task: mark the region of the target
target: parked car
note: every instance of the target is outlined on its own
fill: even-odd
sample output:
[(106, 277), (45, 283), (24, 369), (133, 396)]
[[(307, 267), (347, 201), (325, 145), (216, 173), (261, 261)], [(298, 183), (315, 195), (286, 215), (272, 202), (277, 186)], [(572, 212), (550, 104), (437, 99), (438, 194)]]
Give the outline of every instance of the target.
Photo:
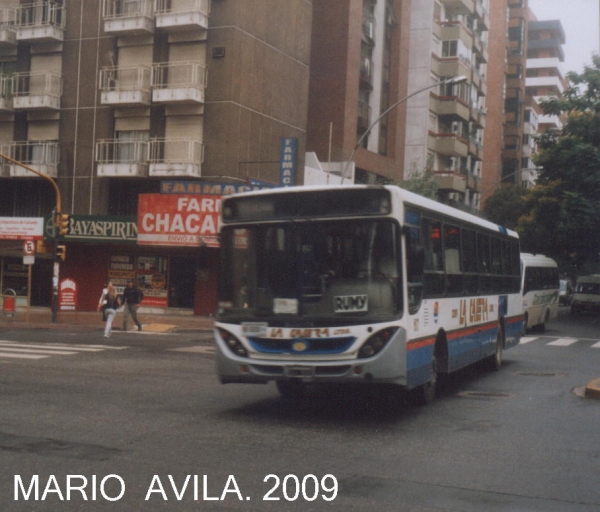
[(565, 279), (560, 279), (559, 305), (570, 305), (572, 301), (574, 291), (573, 286), (571, 280)]
[(590, 311), (600, 313), (600, 275), (594, 275), (590, 276), (585, 276), (578, 278), (571, 305), (571, 314), (576, 314), (585, 311)]

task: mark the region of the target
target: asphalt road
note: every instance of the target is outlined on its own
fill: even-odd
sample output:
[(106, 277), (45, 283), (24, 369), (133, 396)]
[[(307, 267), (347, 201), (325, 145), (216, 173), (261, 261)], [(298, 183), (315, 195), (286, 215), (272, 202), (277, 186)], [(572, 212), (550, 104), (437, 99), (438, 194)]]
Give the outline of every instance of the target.
[(108, 341), (98, 332), (79, 330), (2, 330), (0, 334), (0, 511), (122, 511), (269, 510), (343, 511), (390, 510), (414, 512), (453, 511), (476, 512), (498, 511), (573, 512), (600, 510), (600, 401), (581, 398), (577, 389), (600, 374), (600, 331), (597, 317), (563, 315), (542, 335), (530, 334), (522, 345), (505, 352), (505, 367), (495, 374), (476, 367), (453, 377), (441, 398), (428, 407), (413, 407), (394, 394), (369, 389), (317, 391), (298, 404), (280, 399), (274, 386), (220, 385), (216, 380), (209, 336), (193, 333), (170, 335), (116, 333)]

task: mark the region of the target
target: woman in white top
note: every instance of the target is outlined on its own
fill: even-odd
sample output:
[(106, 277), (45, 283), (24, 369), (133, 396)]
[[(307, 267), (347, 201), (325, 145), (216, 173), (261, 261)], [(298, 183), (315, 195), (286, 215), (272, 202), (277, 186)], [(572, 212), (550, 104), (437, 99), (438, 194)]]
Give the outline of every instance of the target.
[(103, 289), (101, 297), (98, 304), (98, 311), (103, 310), (105, 314), (106, 325), (105, 326), (104, 337), (110, 337), (112, 330), (112, 325), (116, 312), (120, 305), (120, 301), (116, 290), (111, 281), (109, 281), (104, 289)]

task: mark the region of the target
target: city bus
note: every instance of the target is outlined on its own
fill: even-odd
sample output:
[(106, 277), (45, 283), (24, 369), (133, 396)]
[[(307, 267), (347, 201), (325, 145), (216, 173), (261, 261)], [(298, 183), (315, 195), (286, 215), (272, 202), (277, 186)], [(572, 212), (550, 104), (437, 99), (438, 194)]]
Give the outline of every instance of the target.
[(524, 316), (523, 331), (531, 330), (544, 333), (548, 322), (558, 316), (558, 312), (560, 289), (560, 282), (558, 266), (556, 261), (544, 255), (539, 254), (521, 253), (523, 310)]
[(223, 198), (221, 220), (221, 256), (217, 314), (215, 319), (216, 369), (221, 383), (266, 383), (274, 380), (282, 396), (300, 396), (311, 383), (357, 383), (390, 384), (409, 390), (414, 400), (424, 404), (432, 401), (443, 376), (484, 359), (492, 369), (500, 369), (504, 350), (519, 343), (523, 319), (520, 280), (519, 240), (516, 233), (480, 218), (394, 186), (341, 185), (328, 187), (304, 186), (237, 194)]

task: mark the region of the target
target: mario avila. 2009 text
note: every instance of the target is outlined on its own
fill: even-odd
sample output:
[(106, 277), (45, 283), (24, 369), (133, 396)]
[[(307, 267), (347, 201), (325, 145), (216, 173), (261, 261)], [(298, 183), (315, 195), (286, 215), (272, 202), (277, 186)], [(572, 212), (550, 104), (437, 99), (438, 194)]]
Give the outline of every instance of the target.
[[(90, 501), (120, 501), (126, 494), (126, 485), (124, 479), (115, 473), (104, 476), (67, 475), (61, 478), (51, 474), (45, 479), (39, 475), (28, 477), (14, 474), (14, 501), (44, 501), (48, 500), (69, 501), (75, 500)], [(243, 494), (234, 475), (229, 476), (216, 482), (207, 475), (189, 475), (179, 478), (170, 475), (164, 476), (154, 475), (148, 485), (144, 501), (155, 499), (166, 501), (172, 500), (216, 501), (231, 500), (248, 501), (250, 497)], [(291, 474), (282, 477), (270, 473), (262, 479), (265, 485), (263, 494), (259, 499), (266, 501), (294, 501), (298, 500), (309, 501), (320, 499), (333, 502), (338, 493), (338, 481), (333, 475), (327, 474), (320, 478), (311, 474), (301, 477)]]

